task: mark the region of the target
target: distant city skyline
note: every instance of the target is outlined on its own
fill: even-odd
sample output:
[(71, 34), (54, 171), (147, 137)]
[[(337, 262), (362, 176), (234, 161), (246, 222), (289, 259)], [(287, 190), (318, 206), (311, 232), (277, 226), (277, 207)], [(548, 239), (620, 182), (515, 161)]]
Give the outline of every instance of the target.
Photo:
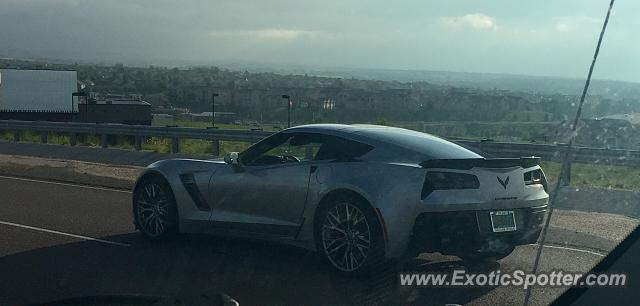
[[(401, 3), (357, 0), (328, 3), (285, 0), (269, 1), (183, 1), (178, 4), (167, 0), (98, 1), (80, 0), (38, 1), (26, 0), (5, 0), (0, 3), (0, 38), (0, 57), (29, 58), (47, 58), (90, 63), (117, 63), (166, 66), (246, 64), (319, 68), (354, 68), (472, 72), (579, 78), (585, 78), (609, 1), (539, 1), (531, 3), (502, 0), (483, 2), (470, 0), (452, 1), (405, 1)], [(640, 40), (636, 40), (635, 29), (640, 28), (640, 21), (634, 15), (640, 8), (640, 2), (617, 2), (593, 78), (640, 82), (640, 58)]]

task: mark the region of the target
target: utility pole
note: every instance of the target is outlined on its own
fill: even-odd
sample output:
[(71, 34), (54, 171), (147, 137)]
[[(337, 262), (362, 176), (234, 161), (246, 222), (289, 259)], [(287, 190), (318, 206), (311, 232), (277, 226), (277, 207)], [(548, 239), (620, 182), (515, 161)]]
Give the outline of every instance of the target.
[(291, 99), (290, 95), (282, 95), (283, 100), (284, 99), (287, 99), (287, 128), (290, 128), (291, 124), (290, 120), (291, 104)]
[(215, 97), (220, 95), (217, 93), (212, 93), (212, 124), (212, 128), (215, 128)]

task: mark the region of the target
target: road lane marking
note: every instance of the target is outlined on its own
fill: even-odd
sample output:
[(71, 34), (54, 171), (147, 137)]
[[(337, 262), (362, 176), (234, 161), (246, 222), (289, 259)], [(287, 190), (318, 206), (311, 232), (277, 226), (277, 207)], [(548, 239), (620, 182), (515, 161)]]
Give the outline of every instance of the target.
[(100, 187), (85, 185), (69, 183), (65, 183), (52, 181), (41, 180), (37, 179), (33, 179), (18, 177), (6, 176), (0, 175), (0, 178), (7, 179), (24, 181), (41, 183), (57, 185), (72, 187), (76, 187), (83, 188), (98, 190), (125, 193), (131, 194), (131, 191), (112, 188), (104, 187)]
[[(91, 186), (78, 184), (57, 182), (35, 179), (0, 175), (0, 178), (24, 181), (41, 183), (73, 187), (92, 189), (97, 190), (117, 192), (131, 194), (131, 191), (112, 188)], [(132, 246), (129, 244), (121, 243), (84, 236), (67, 233), (24, 225), (1, 221), (0, 224), (25, 228), (40, 231), (62, 235), (93, 241), (122, 246)], [(545, 248), (559, 249), (579, 252), (586, 253), (602, 257), (607, 256), (604, 254), (593, 251), (575, 248), (549, 245), (544, 245)], [(538, 246), (538, 244), (528, 244), (532, 246)]]
[(102, 243), (120, 246), (129, 247), (132, 245), (123, 243), (106, 240), (85, 236), (68, 233), (52, 230), (26, 225), (8, 222), (0, 221), (0, 224), (22, 228), (49, 233), (72, 237), (90, 241), (100, 242)]
[[(550, 245), (544, 245), (545, 248), (549, 248), (566, 250), (580, 252), (586, 253), (602, 257), (606, 257), (606, 255), (604, 254), (593, 251), (575, 248), (558, 246)], [(538, 246), (538, 244), (530, 244), (528, 245), (534, 246)]]

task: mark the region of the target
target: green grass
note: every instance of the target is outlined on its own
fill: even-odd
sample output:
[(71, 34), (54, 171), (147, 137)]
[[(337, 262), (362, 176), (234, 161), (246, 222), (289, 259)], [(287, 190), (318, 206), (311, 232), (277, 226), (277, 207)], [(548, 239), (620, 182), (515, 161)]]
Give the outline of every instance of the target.
[(518, 142), (528, 142), (532, 138), (536, 138), (536, 142), (544, 142), (539, 136), (554, 128), (559, 124), (556, 122), (524, 122), (520, 121), (506, 122), (475, 122), (471, 121), (467, 122), (451, 121), (445, 122), (390, 122), (386, 124), (389, 125), (406, 128), (444, 137), (470, 139), (493, 139), (497, 141)]
[[(530, 138), (542, 133), (557, 126), (558, 122), (539, 122), (517, 121), (495, 122), (461, 122), (457, 121), (435, 122), (387, 122), (386, 119), (362, 123), (385, 125), (400, 127), (433, 134), (438, 136), (469, 139), (482, 139), (489, 138), (499, 141), (522, 142), (528, 142)], [(185, 127), (206, 128), (211, 126), (211, 122), (197, 122), (189, 121), (160, 119), (153, 122), (153, 125), (160, 126), (176, 126)], [(241, 125), (216, 123), (216, 127), (223, 129), (243, 129), (260, 128), (266, 131), (277, 131), (286, 127), (282, 126), (274, 126), (273, 124)]]
[[(189, 139), (184, 139), (180, 141), (180, 152), (185, 154), (200, 155), (212, 154), (212, 145), (210, 141)], [(173, 126), (199, 128), (206, 128), (211, 126), (210, 122), (189, 121), (175, 120), (168, 120), (163, 119), (154, 121), (151, 125), (158, 126)], [(171, 141), (167, 139), (149, 138), (143, 145), (143, 150), (165, 153), (171, 152)], [(230, 129), (247, 130), (257, 128), (267, 131), (277, 131), (282, 128), (270, 124), (255, 125), (241, 125), (221, 123), (216, 123), (216, 127), (220, 129)], [(244, 150), (251, 144), (246, 142), (220, 141), (220, 156), (228, 152), (239, 152)]]
[[(69, 145), (69, 136), (49, 132), (47, 138), (48, 136), (48, 143), (56, 144)], [(23, 131), (20, 135), (20, 142), (40, 142), (41, 138), (40, 137), (40, 133), (28, 132)], [(14, 132), (0, 131), (0, 140), (9, 141), (14, 141)]]
[[(193, 139), (180, 139), (180, 152), (184, 154), (197, 155), (208, 155), (212, 154), (212, 145), (210, 141)], [(169, 139), (154, 137), (147, 137), (142, 144), (142, 150), (152, 152), (167, 153), (171, 153), (171, 140)], [(156, 126), (174, 126), (200, 128), (210, 127), (210, 123), (201, 122), (160, 120), (152, 123)], [(248, 147), (250, 143), (227, 141), (220, 141), (220, 154), (223, 155), (228, 152), (238, 152), (242, 151)], [(56, 133), (48, 133), (48, 144), (69, 145), (70, 140), (68, 135)], [(95, 147), (100, 146), (100, 135), (87, 135), (77, 140), (78, 145)], [(132, 139), (125, 136), (118, 136), (114, 144), (110, 144), (110, 147), (114, 147), (133, 150), (134, 146)], [(23, 131), (20, 136), (20, 141), (35, 143), (40, 142), (40, 134), (28, 131)], [(215, 124), (219, 129), (243, 129), (258, 128), (255, 126), (224, 124)], [(9, 141), (14, 141), (14, 133), (11, 131), (4, 131), (0, 130), (0, 140)], [(268, 130), (278, 130), (272, 126), (264, 125), (259, 127)]]
[[(176, 126), (183, 127), (204, 128), (211, 127), (211, 122), (189, 121), (160, 119), (159, 119), (153, 121), (151, 125), (158, 126)], [(216, 123), (216, 127), (220, 129), (239, 129), (248, 130), (254, 128), (258, 128), (262, 129), (266, 131), (275, 131), (283, 129), (285, 127), (275, 126), (272, 124), (245, 125), (230, 124), (221, 123)]]
[[(213, 150), (212, 143), (206, 140), (188, 139), (181, 139), (179, 145), (180, 153), (194, 155), (211, 155)], [(161, 153), (170, 153), (172, 144), (170, 139), (159, 138), (155, 137), (151, 137), (146, 139), (142, 146), (142, 150)], [(238, 152), (242, 151), (250, 146), (250, 143), (230, 141), (220, 141), (219, 146), (220, 154), (221, 156), (229, 152)], [(127, 145), (132, 150), (134, 146)]]
[[(589, 164), (573, 163), (571, 169), (571, 186), (586, 186), (607, 188), (633, 190), (640, 190), (640, 168), (635, 167), (615, 166), (600, 164)], [(548, 162), (542, 162), (542, 167), (549, 181), (556, 182), (561, 168), (561, 163), (557, 162)]]

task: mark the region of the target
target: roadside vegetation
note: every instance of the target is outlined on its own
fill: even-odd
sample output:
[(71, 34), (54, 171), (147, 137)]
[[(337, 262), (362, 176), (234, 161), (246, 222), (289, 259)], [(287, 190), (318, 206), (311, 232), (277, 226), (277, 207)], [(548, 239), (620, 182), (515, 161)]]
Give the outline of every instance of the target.
[[(596, 164), (583, 164), (573, 163), (572, 168), (571, 186), (587, 186), (605, 188), (633, 190), (640, 190), (640, 168)], [(442, 135), (447, 132), (446, 136), (473, 139), (481, 138), (469, 132), (476, 128), (490, 130), (500, 126), (498, 130), (506, 128), (504, 123), (497, 122), (492, 124), (444, 122), (432, 123), (390, 123), (382, 121), (372, 123), (399, 126), (416, 130), (429, 132), (438, 135)], [(183, 154), (205, 156), (213, 154), (211, 142), (205, 140), (183, 139), (180, 142), (180, 152)], [(148, 137), (142, 145), (143, 151), (170, 153), (171, 149), (171, 139)], [(281, 126), (263, 124), (243, 125), (216, 123), (216, 127), (223, 129), (259, 129), (271, 131), (281, 130)], [(211, 127), (209, 122), (176, 121), (170, 120), (157, 120), (152, 125), (163, 126), (175, 126), (201, 128)], [(251, 144), (243, 142), (220, 141), (220, 151), (222, 155), (228, 152), (238, 152), (247, 148)], [(542, 166), (549, 181), (555, 182), (559, 174), (560, 166), (559, 162), (543, 161)], [(119, 136), (110, 138), (110, 147), (133, 150), (134, 146), (132, 137)], [(69, 136), (55, 133), (48, 133), (48, 143), (63, 145), (69, 145)], [(97, 147), (100, 145), (100, 137), (96, 135), (88, 135), (78, 140), (78, 145)], [(22, 132), (20, 142), (40, 142), (40, 135), (32, 132)], [(0, 140), (13, 141), (13, 133), (8, 131), (0, 131)], [(520, 129), (524, 130), (528, 129), (531, 123), (521, 123)], [(515, 141), (511, 138), (496, 137), (495, 140)]]
[[(573, 163), (571, 171), (571, 186), (586, 186), (617, 189), (634, 190), (640, 190), (640, 168), (634, 167), (617, 166), (602, 164), (589, 164)], [(556, 183), (562, 163), (546, 161), (541, 165), (549, 181)]]
[[(401, 127), (429, 133), (445, 137), (471, 139), (471, 140), (489, 138), (497, 141), (526, 142), (530, 135), (528, 131), (544, 128), (549, 124), (541, 123), (517, 122), (390, 122), (381, 119), (368, 124), (375, 124)], [(211, 142), (204, 140), (182, 139), (180, 143), (180, 151), (185, 154), (204, 155), (212, 153)], [(269, 124), (240, 124), (216, 123), (216, 127), (220, 129), (233, 129), (246, 130), (253, 129), (269, 131), (278, 131), (284, 129), (287, 125)], [(143, 150), (168, 154), (171, 150), (171, 140), (154, 137), (147, 137), (142, 145)], [(161, 119), (152, 121), (154, 126), (173, 126), (197, 128), (211, 128), (211, 122), (172, 120)], [(250, 144), (240, 142), (220, 141), (220, 153), (242, 151)], [(126, 149), (133, 149), (133, 138), (121, 136), (110, 138), (110, 146)], [(48, 133), (48, 143), (55, 144), (68, 145), (70, 141), (67, 135), (55, 133)], [(100, 139), (99, 135), (89, 135), (77, 141), (79, 145), (90, 146), (100, 146)], [(40, 134), (31, 132), (21, 132), (21, 141), (28, 142), (40, 142)], [(9, 131), (0, 131), (0, 140), (13, 141), (13, 133)]]

